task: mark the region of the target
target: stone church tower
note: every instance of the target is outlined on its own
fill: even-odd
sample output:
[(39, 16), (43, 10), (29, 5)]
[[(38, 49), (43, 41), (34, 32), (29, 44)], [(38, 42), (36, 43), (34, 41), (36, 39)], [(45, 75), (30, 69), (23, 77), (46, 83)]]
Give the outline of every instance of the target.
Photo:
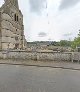
[(24, 39), (25, 41), (24, 35), (24, 31), (23, 20), (23, 16), (20, 10), (19, 11), (18, 0), (4, 0), (4, 3), (0, 9), (0, 48), (1, 50), (14, 49), (24, 49)]

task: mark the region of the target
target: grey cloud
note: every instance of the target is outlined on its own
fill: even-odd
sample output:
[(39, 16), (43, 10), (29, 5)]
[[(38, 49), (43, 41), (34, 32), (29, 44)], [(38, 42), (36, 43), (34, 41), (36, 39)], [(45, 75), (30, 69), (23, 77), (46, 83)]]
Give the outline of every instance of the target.
[(61, 0), (61, 3), (59, 7), (60, 10), (66, 9), (74, 6), (79, 3), (77, 2), (80, 2), (80, 0)]
[(47, 33), (43, 32), (41, 32), (37, 35), (40, 37), (46, 37), (47, 35)]
[(37, 13), (41, 13), (42, 9), (45, 7), (44, 4), (46, 0), (29, 0), (30, 6), (30, 10), (33, 12)]
[(66, 37), (68, 36), (72, 36), (74, 34), (72, 33), (67, 33), (65, 34), (62, 35)]

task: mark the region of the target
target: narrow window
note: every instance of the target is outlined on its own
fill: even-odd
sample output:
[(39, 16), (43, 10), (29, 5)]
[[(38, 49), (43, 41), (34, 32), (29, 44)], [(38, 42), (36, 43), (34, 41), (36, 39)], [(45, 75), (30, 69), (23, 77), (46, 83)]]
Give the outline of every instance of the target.
[(14, 16), (14, 20), (16, 21), (16, 13)]
[(17, 22), (18, 20), (18, 15), (17, 17)]

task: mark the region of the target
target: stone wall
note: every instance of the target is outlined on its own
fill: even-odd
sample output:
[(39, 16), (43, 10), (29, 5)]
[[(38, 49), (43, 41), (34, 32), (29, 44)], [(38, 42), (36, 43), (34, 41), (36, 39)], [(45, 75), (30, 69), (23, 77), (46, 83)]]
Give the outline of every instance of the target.
[(46, 52), (38, 52), (24, 51), (0, 51), (0, 59), (18, 59), (31, 60), (44, 61), (72, 61), (72, 54), (70, 53), (58, 53), (48, 52), (50, 53)]
[(76, 61), (80, 62), (80, 52), (73, 52), (72, 55), (72, 62)]
[(39, 61), (43, 60), (52, 61), (71, 61), (72, 54), (70, 53), (56, 53), (50, 52), (52, 53), (48, 52), (50, 53), (45, 52), (47, 53), (44, 52), (40, 53), (39, 51), (37, 54), (37, 60), (41, 60)]

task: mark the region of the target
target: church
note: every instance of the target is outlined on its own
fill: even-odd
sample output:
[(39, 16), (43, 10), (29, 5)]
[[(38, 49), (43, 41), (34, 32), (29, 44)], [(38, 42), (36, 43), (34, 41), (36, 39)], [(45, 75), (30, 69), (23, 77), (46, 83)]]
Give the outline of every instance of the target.
[(9, 49), (13, 50), (16, 49), (24, 49), (25, 45), (25, 41), (24, 30), (23, 19), (23, 15), (19, 9), (18, 0), (4, 0), (4, 4), (0, 7), (0, 50), (5, 50)]

